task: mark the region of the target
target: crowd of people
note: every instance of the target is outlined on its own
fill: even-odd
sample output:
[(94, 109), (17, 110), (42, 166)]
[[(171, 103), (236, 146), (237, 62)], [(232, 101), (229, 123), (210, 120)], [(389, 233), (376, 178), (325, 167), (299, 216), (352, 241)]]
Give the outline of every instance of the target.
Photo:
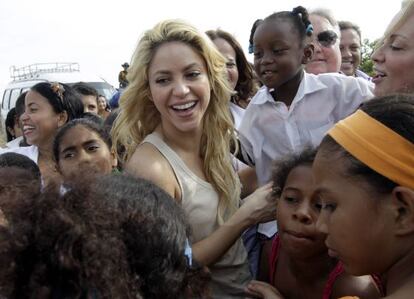
[(347, 21), (337, 21), (329, 10), (321, 9), (310, 11), (301, 6), (273, 13), (253, 23), (248, 47), (255, 63), (249, 63), (237, 38), (221, 29), (203, 32), (181, 20), (163, 20), (142, 34), (130, 63), (124, 63), (119, 92), (110, 101), (82, 81), (71, 86), (57, 82), (41, 82), (21, 94), (6, 120), (7, 145), (0, 152), (0, 298), (10, 299), (31, 298), (256, 298), (274, 299), (291, 298), (389, 298), (408, 299), (414, 295), (414, 63), (414, 0), (407, 0), (387, 28), (372, 56), (375, 74), (371, 77), (361, 71), (361, 31), (357, 25)]

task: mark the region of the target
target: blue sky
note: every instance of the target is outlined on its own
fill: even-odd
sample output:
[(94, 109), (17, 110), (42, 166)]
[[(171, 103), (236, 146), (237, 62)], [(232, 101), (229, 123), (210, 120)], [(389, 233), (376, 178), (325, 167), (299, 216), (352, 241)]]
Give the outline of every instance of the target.
[(300, 5), (310, 8), (322, 7), (331, 9), (338, 20), (350, 20), (360, 25), (364, 37), (371, 39), (379, 38), (392, 18), (400, 8), (401, 2), (397, 0), (388, 0), (379, 2), (375, 0), (304, 0), (300, 1), (286, 0), (281, 1), (263, 0), (252, 1), (234, 0), (221, 1), (215, 0), (200, 1), (178, 0), (172, 1), (152, 0), (148, 1), (128, 0), (82, 0), (63, 1), (49, 0), (1, 0), (0, 5), (0, 95), (4, 86), (10, 81), (9, 69), (13, 64), (17, 67), (39, 62), (78, 62), (82, 72), (99, 75), (113, 85), (117, 85), (117, 76), (123, 62), (129, 62), (140, 35), (160, 20), (168, 18), (179, 18), (189, 21), (202, 30), (221, 28), (235, 35), (241, 44), (247, 46), (252, 23), (258, 18), (262, 18), (275, 11), (290, 10), (294, 7)]

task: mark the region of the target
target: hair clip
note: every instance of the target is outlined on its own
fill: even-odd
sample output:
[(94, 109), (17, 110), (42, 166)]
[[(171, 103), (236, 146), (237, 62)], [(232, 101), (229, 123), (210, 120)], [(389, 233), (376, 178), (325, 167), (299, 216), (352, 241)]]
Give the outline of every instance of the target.
[(185, 258), (186, 257), (189, 268), (190, 267), (192, 266), (192, 249), (190, 245), (189, 246), (189, 241), (187, 237), (186, 241), (184, 253)]
[(63, 95), (65, 91), (65, 90), (61, 84), (57, 82), (52, 82), (51, 84), (50, 82), (50, 87), (55, 94), (62, 100), (63, 100)]
[(306, 34), (309, 36), (312, 34), (314, 29), (313, 28), (312, 24), (310, 22), (306, 28)]
[(254, 52), (254, 48), (253, 44), (250, 43), (248, 49), (249, 54), (252, 54)]

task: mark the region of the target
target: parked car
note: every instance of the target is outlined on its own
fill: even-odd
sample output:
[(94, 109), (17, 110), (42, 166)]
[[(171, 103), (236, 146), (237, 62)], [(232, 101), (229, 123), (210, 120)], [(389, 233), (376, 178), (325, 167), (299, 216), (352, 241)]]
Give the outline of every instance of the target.
[(103, 95), (109, 100), (115, 91), (114, 87), (100, 77), (80, 72), (79, 63), (39, 63), (17, 68), (13, 66), (10, 69), (10, 73), (12, 80), (5, 88), (3, 92), (1, 104), (1, 118), (3, 123), (6, 118), (8, 111), (14, 107), (17, 99), (20, 94), (30, 89), (34, 85), (38, 83), (47, 81), (52, 82), (59, 82), (71, 85), (78, 82), (84, 82), (93, 87), (98, 91), (98, 93)]

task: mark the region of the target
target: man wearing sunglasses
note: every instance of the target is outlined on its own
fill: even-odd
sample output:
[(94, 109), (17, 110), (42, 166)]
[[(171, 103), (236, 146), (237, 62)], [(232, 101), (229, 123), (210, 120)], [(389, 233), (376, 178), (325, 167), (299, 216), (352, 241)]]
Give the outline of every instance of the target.
[(314, 46), (314, 53), (310, 62), (306, 65), (305, 70), (309, 73), (317, 74), (333, 72), (339, 72), (341, 65), (341, 54), (339, 46), (340, 34), (338, 23), (328, 10), (320, 9), (311, 12), (309, 18), (313, 26), (314, 30), (311, 41)]

